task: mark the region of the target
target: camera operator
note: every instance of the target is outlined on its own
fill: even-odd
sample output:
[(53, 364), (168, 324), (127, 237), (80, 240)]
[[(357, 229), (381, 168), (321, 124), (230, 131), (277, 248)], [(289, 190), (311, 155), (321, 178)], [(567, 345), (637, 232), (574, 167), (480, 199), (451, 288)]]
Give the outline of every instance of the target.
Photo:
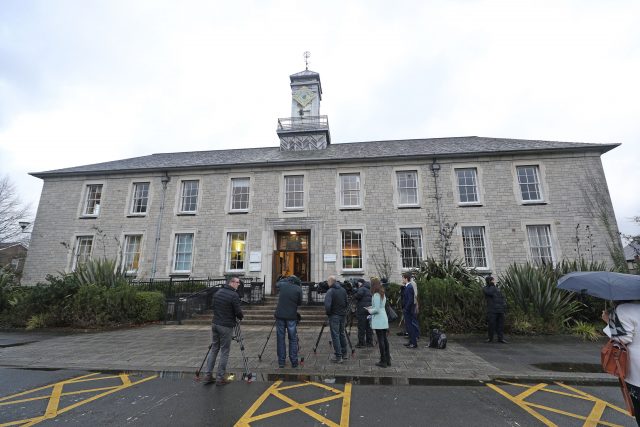
[(335, 354), (331, 356), (330, 360), (335, 363), (342, 363), (343, 359), (347, 359), (347, 342), (345, 328), (345, 321), (348, 305), (347, 291), (336, 281), (335, 276), (330, 276), (327, 280), (329, 288), (324, 300), (325, 309), (328, 319), (333, 347)]
[(372, 297), (370, 287), (370, 283), (362, 279), (358, 279), (359, 286), (353, 298), (357, 303), (357, 310), (358, 342), (355, 348), (373, 347), (373, 332), (367, 318), (369, 314), (366, 308), (372, 306)]
[(292, 368), (297, 368), (298, 364), (298, 346), (297, 323), (298, 316), (297, 309), (302, 303), (302, 296), (301, 281), (294, 274), (277, 282), (277, 286), (279, 290), (278, 302), (275, 313), (277, 338), (277, 355), (279, 368), (285, 368), (286, 353), (285, 330), (286, 328), (289, 342), (289, 357)]

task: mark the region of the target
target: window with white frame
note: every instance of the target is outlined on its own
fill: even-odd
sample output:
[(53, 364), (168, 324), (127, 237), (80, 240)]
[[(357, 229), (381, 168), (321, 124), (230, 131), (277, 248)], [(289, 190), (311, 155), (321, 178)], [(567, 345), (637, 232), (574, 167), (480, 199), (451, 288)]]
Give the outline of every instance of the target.
[(531, 165), (529, 166), (519, 166), (516, 168), (519, 187), (521, 193), (522, 201), (527, 202), (531, 202), (542, 201), (543, 199), (539, 177), (539, 168), (535, 165)]
[(531, 255), (533, 262), (539, 265), (549, 265), (553, 264), (552, 246), (550, 225), (527, 225), (527, 231)]
[(192, 267), (193, 251), (193, 245), (194, 233), (179, 233), (175, 235), (175, 238), (173, 272), (190, 272)]
[(360, 207), (361, 203), (360, 194), (360, 173), (344, 173), (339, 175), (340, 181), (340, 199), (341, 207)]
[(185, 213), (194, 213), (197, 211), (197, 207), (199, 187), (199, 180), (183, 180), (182, 183), (181, 201), (180, 208), (180, 212)]
[(480, 269), (488, 269), (488, 263), (485, 239), (485, 226), (467, 226), (462, 228), (462, 235), (463, 245), (465, 264), (469, 267)]
[(402, 267), (403, 269), (418, 268), (422, 259), (422, 255), (423, 251), (422, 246), (422, 231), (418, 228), (407, 228), (403, 229), (400, 229), (400, 235)]
[(456, 169), (457, 184), (459, 196), (459, 202), (463, 204), (466, 203), (476, 203), (479, 201), (477, 184), (477, 172), (476, 168), (464, 168), (460, 169)]
[(398, 206), (414, 206), (418, 204), (417, 179), (417, 171), (398, 171), (396, 174), (398, 197)]
[(246, 244), (247, 232), (229, 232), (227, 236), (227, 258), (226, 267), (227, 271), (243, 271), (246, 267), (246, 256), (247, 246)]
[(362, 230), (342, 230), (341, 234), (342, 266), (343, 269), (362, 269)]
[(142, 235), (125, 235), (122, 258), (122, 267), (124, 272), (128, 274), (135, 274), (138, 272), (141, 253), (141, 249)]
[(131, 207), (130, 214), (146, 214), (147, 210), (149, 194), (149, 182), (137, 182), (133, 184), (132, 200), (131, 203)]
[(231, 202), (230, 211), (245, 211), (249, 209), (249, 202), (250, 182), (250, 178), (231, 178)]
[(18, 270), (18, 268), (20, 264), (20, 258), (12, 258), (11, 263), (10, 262), (11, 267), (14, 271)]
[(304, 209), (304, 175), (292, 175), (284, 177), (284, 205), (285, 209)]
[(77, 267), (87, 262), (91, 257), (93, 242), (93, 236), (77, 236), (73, 253), (72, 270), (75, 271)]
[(100, 211), (100, 207), (102, 191), (103, 184), (89, 184), (86, 188), (86, 196), (84, 209), (83, 214), (89, 216), (98, 216)]

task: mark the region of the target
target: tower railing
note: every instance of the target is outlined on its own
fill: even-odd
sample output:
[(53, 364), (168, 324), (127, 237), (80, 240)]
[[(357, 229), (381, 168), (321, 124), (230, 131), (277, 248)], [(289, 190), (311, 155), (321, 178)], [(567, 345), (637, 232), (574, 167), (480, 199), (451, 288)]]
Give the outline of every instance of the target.
[(320, 116), (304, 116), (300, 117), (278, 118), (278, 131), (295, 131), (318, 130), (328, 129), (328, 118), (325, 114)]

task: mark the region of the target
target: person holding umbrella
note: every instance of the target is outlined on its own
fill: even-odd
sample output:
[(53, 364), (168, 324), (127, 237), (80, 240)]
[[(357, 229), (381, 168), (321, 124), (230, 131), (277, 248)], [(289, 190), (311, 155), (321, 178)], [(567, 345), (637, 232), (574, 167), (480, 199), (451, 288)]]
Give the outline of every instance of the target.
[(627, 373), (625, 379), (635, 414), (636, 422), (640, 427), (640, 338), (637, 337), (640, 330), (640, 304), (632, 302), (616, 302), (610, 311), (604, 310), (602, 313), (602, 319), (607, 325), (604, 329), (605, 334), (611, 339), (627, 345), (628, 355)]
[(558, 280), (558, 288), (590, 295), (595, 297), (613, 301), (614, 309), (602, 311), (602, 320), (607, 324), (603, 331), (613, 340), (627, 345), (628, 355), (627, 372), (624, 378), (633, 407), (637, 424), (640, 425), (640, 303), (634, 302), (640, 299), (640, 276), (604, 271), (585, 272), (581, 271), (567, 274)]

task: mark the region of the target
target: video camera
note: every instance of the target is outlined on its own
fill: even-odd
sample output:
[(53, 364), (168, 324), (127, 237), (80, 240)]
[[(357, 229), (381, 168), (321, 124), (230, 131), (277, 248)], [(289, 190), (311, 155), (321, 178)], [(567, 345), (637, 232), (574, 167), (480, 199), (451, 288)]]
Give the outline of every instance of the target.
[[(354, 279), (351, 281), (348, 279), (343, 282), (337, 282), (342, 287), (346, 290), (348, 296), (352, 295), (356, 292), (357, 288), (357, 284)], [(317, 291), (320, 293), (325, 293), (329, 290), (329, 286), (327, 281), (322, 281), (317, 284)]]

